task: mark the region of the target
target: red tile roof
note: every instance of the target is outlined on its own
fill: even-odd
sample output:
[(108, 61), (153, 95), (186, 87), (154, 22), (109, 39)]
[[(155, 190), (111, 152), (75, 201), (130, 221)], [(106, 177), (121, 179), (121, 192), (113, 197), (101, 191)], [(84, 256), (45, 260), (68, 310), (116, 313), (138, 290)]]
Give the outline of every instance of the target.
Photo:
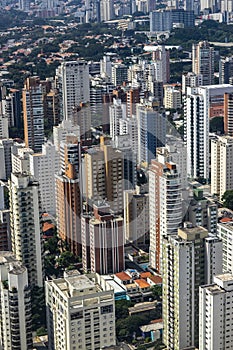
[(228, 222), (232, 221), (232, 218), (226, 217), (222, 218), (220, 221), (221, 223)]
[(138, 279), (133, 281), (141, 288), (148, 288), (151, 286), (143, 279)]
[(140, 273), (140, 275), (141, 278), (146, 278), (151, 276), (151, 273), (149, 272), (144, 272)]
[(127, 273), (123, 272), (118, 272), (120, 273), (116, 273), (115, 276), (119, 278), (120, 280), (125, 281), (131, 280), (131, 278)]
[(156, 284), (162, 284), (162, 278), (160, 276), (156, 276), (155, 275), (148, 277), (150, 280)]

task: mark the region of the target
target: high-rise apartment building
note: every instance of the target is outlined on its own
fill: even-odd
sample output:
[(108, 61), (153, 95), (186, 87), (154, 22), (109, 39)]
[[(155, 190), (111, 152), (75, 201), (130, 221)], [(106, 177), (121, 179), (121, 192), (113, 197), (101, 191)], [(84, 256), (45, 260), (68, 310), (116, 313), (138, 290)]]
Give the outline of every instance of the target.
[(219, 12), (217, 11), (220, 10), (220, 3), (219, 3), (215, 0), (201, 0), (200, 3), (200, 11), (205, 11), (203, 10), (210, 9), (208, 10), (212, 12), (211, 13)]
[(184, 10), (187, 11), (194, 11), (194, 0), (185, 0), (184, 3)]
[(232, 56), (230, 57), (221, 58), (219, 62), (219, 84), (229, 84), (230, 82), (230, 78), (232, 78), (233, 76), (233, 58)]
[(225, 84), (221, 85), (212, 85), (193, 88), (189, 87), (187, 89), (187, 94), (185, 98), (185, 141), (187, 148), (187, 172), (189, 177), (194, 178), (199, 178), (199, 177), (207, 179), (209, 178), (209, 118), (217, 116), (223, 116), (224, 112), (224, 94), (233, 92), (233, 86), (229, 84)]
[(115, 141), (114, 146), (116, 149), (121, 151), (123, 160), (123, 190), (134, 189), (137, 183), (137, 159), (136, 154), (132, 149), (132, 142), (129, 137), (130, 137), (129, 133), (124, 135), (120, 135), (116, 137)]
[(183, 138), (178, 135), (168, 135), (167, 133), (166, 138), (166, 145), (164, 150), (164, 154), (168, 154), (166, 156), (170, 158), (171, 161), (175, 163), (177, 167), (177, 171), (178, 171), (180, 175), (181, 185), (182, 190), (186, 191), (188, 185), (187, 176), (187, 152), (186, 147), (184, 143)]
[(172, 16), (171, 11), (152, 11), (154, 12), (150, 12), (150, 32), (159, 32), (170, 31), (172, 28)]
[(222, 240), (223, 252), (223, 273), (225, 273), (229, 272), (233, 275), (233, 253), (232, 255), (233, 248), (233, 244), (232, 240), (233, 234), (233, 223), (230, 218), (227, 219), (222, 222), (220, 221), (217, 225), (217, 236)]
[(0, 170), (0, 179), (2, 180), (6, 180), (10, 177), (12, 169), (12, 157), (11, 159), (12, 152), (12, 148), (14, 144), (14, 143), (13, 139), (3, 139), (1, 140), (0, 141), (0, 161), (1, 165)]
[(124, 191), (124, 226), (125, 238), (126, 242), (130, 242), (134, 243), (138, 246), (145, 245), (149, 238), (149, 193), (144, 190), (143, 186), (139, 187), (137, 186), (135, 190), (128, 190)]
[(229, 190), (233, 188), (233, 177), (232, 173), (233, 169), (233, 137), (227, 136), (217, 136), (211, 140), (211, 193), (218, 195), (221, 201), (222, 197), (226, 190)]
[(210, 44), (206, 41), (202, 41), (197, 44), (193, 44), (192, 49), (192, 71), (196, 74), (202, 74), (203, 78), (203, 85), (209, 85), (213, 84), (214, 78), (214, 48), (210, 46)]
[(149, 75), (148, 78), (148, 90), (150, 91), (154, 102), (153, 103), (159, 107), (162, 107), (163, 105), (164, 92), (163, 89), (163, 81), (157, 81), (155, 76), (151, 75)]
[(42, 148), (42, 144), (44, 143), (44, 118), (43, 95), (43, 88), (41, 83), (39, 77), (30, 77), (26, 79), (22, 92), (23, 106), (24, 129), (24, 133), (25, 143), (26, 147), (31, 148), (36, 152), (40, 152)]
[(185, 94), (186, 94), (187, 90), (187, 87), (198, 87), (203, 85), (203, 78), (202, 74), (196, 74), (192, 72), (187, 72), (183, 74), (182, 75), (182, 93)]
[(31, 298), (30, 287), (28, 281), (28, 276), (26, 267), (21, 262), (17, 261), (12, 253), (1, 251), (0, 254), (0, 288), (1, 302), (0, 315), (1, 319), (0, 326), (1, 335), (0, 340), (0, 347), (4, 349), (19, 350), (17, 349), (33, 350), (32, 332), (32, 327)]
[(94, 214), (83, 214), (82, 219), (82, 237), (83, 265), (84, 271), (96, 272), (102, 274), (116, 273), (124, 270), (124, 238), (123, 217), (113, 214), (108, 203), (100, 203), (93, 206)]
[(55, 147), (52, 143), (48, 142), (42, 146), (42, 153), (29, 154), (29, 162), (30, 172), (33, 177), (39, 181), (41, 200), (41, 206), (42, 212), (47, 213), (55, 215), (56, 210), (55, 205), (55, 174), (57, 174), (59, 170), (59, 157), (58, 153), (55, 148)]
[(52, 89), (47, 93), (45, 94), (44, 99), (44, 108), (45, 118), (47, 119), (48, 127), (50, 128), (54, 126), (57, 126), (61, 120), (60, 111), (61, 113), (60, 106), (60, 100), (59, 91), (56, 89)]
[(90, 143), (91, 137), (91, 127), (94, 125), (91, 125), (91, 108), (90, 106), (85, 104), (81, 104), (81, 106), (76, 108), (73, 108), (72, 118), (71, 119), (74, 126), (79, 126), (80, 130), (80, 140), (84, 145), (86, 141)]
[(203, 190), (197, 188), (193, 190), (193, 196), (190, 200), (190, 196), (188, 199), (188, 204), (187, 213), (188, 221), (192, 222), (193, 226), (201, 226), (207, 229), (211, 233), (216, 234), (217, 230), (218, 213), (218, 209), (216, 201), (214, 201), (212, 197), (205, 197), (203, 194)]
[(187, 148), (187, 173), (188, 177), (195, 178), (200, 178), (209, 179), (209, 114), (208, 116), (209, 108), (209, 102), (202, 92), (199, 88), (194, 88), (188, 87), (185, 102), (185, 144)]
[(157, 151), (162, 154), (156, 160), (152, 160), (149, 172), (149, 204), (150, 236), (150, 266), (158, 270), (161, 270), (161, 263), (162, 253), (161, 249), (162, 237), (166, 235), (176, 234), (178, 229), (182, 222), (181, 182), (179, 173), (177, 170), (176, 164), (168, 160), (162, 148)]
[(11, 232), (12, 250), (17, 260), (18, 260), (28, 269), (28, 279), (31, 286), (36, 286), (43, 287), (43, 251), (42, 234), (40, 218), (41, 218), (40, 198), (39, 189), (39, 183), (29, 176), (28, 174), (12, 173), (9, 183), (10, 205), (10, 222)]
[(181, 92), (177, 87), (166, 85), (164, 87), (164, 107), (167, 109), (177, 109), (181, 108), (182, 104), (181, 99)]
[(25, 173), (25, 172), (29, 174), (30, 172), (30, 168), (29, 155), (34, 153), (35, 152), (31, 149), (23, 147), (17, 147), (13, 146), (12, 149), (12, 173)]
[(176, 1), (172, 1), (168, 2), (171, 4), (172, 9), (166, 10), (159, 10), (151, 12), (150, 13), (150, 31), (152, 32), (156, 32), (171, 31), (173, 25), (178, 24), (182, 25), (184, 27), (194, 27), (194, 21), (195, 19), (193, 10), (189, 10), (179, 9), (178, 6), (178, 2)]
[[(122, 85), (125, 81), (126, 83), (128, 79), (128, 69), (126, 65), (121, 63), (116, 63), (112, 65), (112, 74), (111, 72), (112, 80), (112, 84), (117, 87), (118, 86)], [(109, 1), (111, 0), (107, 0)]]
[(62, 62), (60, 66), (58, 67), (56, 72), (57, 82), (57, 87), (60, 93), (60, 98), (61, 112), (63, 119), (68, 120), (72, 119), (73, 108), (79, 107), (82, 102), (89, 102), (90, 100), (89, 72), (89, 68), (87, 62), (83, 60), (78, 60), (76, 61), (72, 61)]
[(58, 150), (59, 152), (61, 143), (65, 141), (68, 134), (71, 134), (75, 136), (80, 140), (80, 127), (77, 125), (73, 125), (73, 123), (69, 120), (64, 120), (57, 126), (53, 127), (53, 132), (54, 144), (57, 152)]
[(10, 210), (5, 208), (5, 202), (4, 195), (5, 187), (2, 183), (0, 186), (0, 251), (10, 251), (11, 249), (11, 243), (10, 224)]
[(101, 137), (101, 143), (100, 147), (89, 149), (85, 155), (85, 166), (84, 170), (85, 176), (85, 190), (84, 190), (89, 206), (92, 207), (92, 203), (96, 203), (98, 201), (102, 202), (106, 199), (114, 213), (121, 213), (123, 209), (123, 198), (124, 160), (122, 154), (122, 152), (114, 148), (110, 145), (104, 144), (105, 140)]
[(199, 350), (215, 350), (232, 349), (233, 339), (233, 321), (232, 316), (233, 310), (233, 306), (232, 302), (233, 298), (233, 275), (229, 273), (214, 276), (214, 284), (205, 285), (200, 287), (199, 308)]
[(110, 127), (110, 135), (113, 141), (114, 139), (115, 141), (116, 136), (120, 135), (120, 120), (126, 118), (126, 105), (122, 103), (120, 99), (114, 99), (113, 102), (113, 104), (109, 106)]
[(187, 227), (178, 230), (178, 235), (166, 236), (162, 238), (163, 260), (163, 320), (164, 324), (163, 341), (167, 348), (177, 350), (192, 347), (198, 347), (199, 335), (199, 286), (213, 282), (213, 276), (222, 272), (222, 242), (216, 236), (208, 234), (207, 230), (201, 227), (196, 227), (186, 224)]
[(100, 20), (106, 22), (104, 21), (108, 21), (114, 18), (115, 17), (114, 8), (114, 3), (110, 0), (100, 0)]
[(156, 49), (152, 54), (152, 60), (151, 67), (155, 68), (154, 69), (154, 73), (152, 69), (152, 74), (153, 74), (156, 81), (163, 82), (164, 84), (169, 82), (170, 78), (170, 55), (168, 50), (166, 50), (164, 45), (159, 45)]
[(224, 96), (224, 131), (226, 135), (233, 136), (233, 93), (225, 93)]
[(97, 274), (81, 275), (77, 271), (73, 270), (65, 273), (64, 278), (56, 279), (46, 282), (47, 329), (48, 328), (49, 349), (60, 350), (69, 349), (92, 350), (99, 350), (106, 346), (115, 345), (115, 314), (114, 291), (107, 281)]
[(107, 54), (108, 55), (104, 55), (102, 59), (100, 61), (100, 71), (101, 77), (109, 79), (111, 78), (112, 66), (111, 60), (111, 56)]
[(8, 129), (9, 125), (8, 121), (9, 121), (6, 115), (1, 115), (0, 113), (0, 137), (1, 139), (6, 138), (6, 140), (9, 136), (9, 131)]
[(154, 160), (156, 153), (156, 148), (161, 147), (165, 145), (166, 133), (166, 120), (165, 113), (156, 111), (150, 106), (142, 104), (137, 104), (137, 113), (138, 135), (138, 163), (145, 163), (148, 165), (153, 158)]
[(130, 117), (131, 117), (136, 114), (136, 104), (140, 102), (140, 90), (137, 88), (132, 88), (126, 92), (127, 96), (127, 103), (126, 101), (127, 109), (127, 116)]
[(77, 256), (81, 256), (81, 232), (80, 225), (81, 203), (80, 167), (80, 152), (77, 138), (69, 136), (68, 135), (66, 143), (61, 144), (61, 171), (55, 175), (56, 197), (56, 205), (57, 227), (58, 234), (62, 240), (67, 242), (71, 251)]
[(7, 251), (11, 250), (11, 244), (10, 225), (10, 213), (9, 209), (0, 208), (0, 251)]

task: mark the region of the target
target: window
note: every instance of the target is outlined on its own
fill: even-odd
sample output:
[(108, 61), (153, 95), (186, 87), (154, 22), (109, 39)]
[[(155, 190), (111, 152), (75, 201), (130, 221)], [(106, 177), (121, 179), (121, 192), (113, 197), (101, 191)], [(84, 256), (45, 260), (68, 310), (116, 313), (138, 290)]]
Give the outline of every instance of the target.
[(113, 311), (113, 305), (108, 305), (106, 306), (102, 306), (101, 309), (101, 314), (112, 313)]

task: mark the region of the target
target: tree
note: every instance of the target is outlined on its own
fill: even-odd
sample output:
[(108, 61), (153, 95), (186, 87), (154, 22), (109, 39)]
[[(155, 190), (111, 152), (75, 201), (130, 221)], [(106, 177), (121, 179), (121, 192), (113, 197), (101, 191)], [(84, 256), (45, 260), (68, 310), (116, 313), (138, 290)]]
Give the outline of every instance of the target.
[(160, 285), (155, 285), (150, 289), (152, 290), (152, 294), (154, 298), (154, 299), (159, 300), (161, 299), (162, 295), (162, 286)]
[(32, 312), (32, 330), (35, 331), (41, 328), (41, 327), (45, 328), (46, 326), (46, 319), (45, 300), (45, 292), (44, 288), (36, 287), (34, 287), (31, 292)]
[(68, 251), (64, 251), (66, 252), (63, 252), (60, 256), (57, 261), (59, 266), (65, 268), (69, 267), (71, 265), (75, 264), (77, 262), (75, 257), (74, 254)]
[(233, 210), (233, 190), (228, 190), (223, 194), (222, 199), (224, 207), (228, 208), (232, 210)]
[(210, 119), (210, 132), (216, 132), (222, 134), (224, 133), (224, 122), (223, 117), (215, 117)]
[(132, 302), (131, 302), (127, 300), (117, 300), (115, 304), (115, 311), (116, 319), (124, 319), (129, 316), (128, 309), (129, 307), (133, 306)]
[(50, 254), (57, 254), (59, 253), (58, 242), (59, 240), (57, 236), (54, 236), (50, 238), (45, 243), (45, 250), (49, 250)]

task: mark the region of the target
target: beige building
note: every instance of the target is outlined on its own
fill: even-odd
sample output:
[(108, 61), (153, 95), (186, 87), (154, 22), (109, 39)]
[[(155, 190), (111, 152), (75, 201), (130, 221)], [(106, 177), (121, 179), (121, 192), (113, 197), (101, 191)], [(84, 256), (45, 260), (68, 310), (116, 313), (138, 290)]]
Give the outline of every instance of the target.
[(192, 49), (192, 71), (196, 74), (202, 74), (203, 78), (203, 85), (209, 85), (213, 84), (214, 78), (214, 48), (210, 46), (209, 42), (205, 41), (203, 41), (196, 44), (193, 44)]
[(148, 239), (149, 231), (149, 193), (145, 192), (142, 188), (137, 186), (135, 190), (128, 190), (124, 191), (124, 222), (125, 238), (126, 242), (133, 242), (139, 245), (144, 245)]
[(227, 136), (218, 136), (211, 140), (211, 194), (218, 194), (220, 201), (225, 191), (233, 188), (233, 137)]
[(75, 136), (67, 136), (67, 141), (60, 146), (60, 159), (61, 169), (59, 173), (55, 175), (55, 184), (56, 206), (57, 228), (58, 234), (63, 241), (67, 242), (71, 251), (76, 255), (81, 255), (81, 231), (80, 224), (81, 202), (80, 177), (79, 170), (79, 147), (77, 139)]
[(122, 152), (104, 143), (104, 139), (102, 139), (100, 147), (92, 148), (88, 150), (87, 154), (85, 154), (85, 167), (84, 171), (85, 181), (85, 192), (88, 204), (91, 208), (94, 202), (107, 200), (114, 213), (121, 213), (123, 209), (123, 184), (124, 174), (123, 161), (124, 163)]
[(64, 278), (56, 279), (46, 282), (47, 327), (48, 328), (49, 346), (49, 350), (99, 350), (106, 346), (115, 345), (115, 314), (114, 291), (105, 279), (97, 274), (80, 275), (78, 271), (73, 270), (65, 273)]
[(175, 163), (170, 160), (165, 148), (159, 148), (157, 151), (157, 160), (152, 160), (149, 172), (149, 204), (150, 236), (150, 266), (160, 271), (161, 266), (162, 250), (161, 252), (162, 237), (165, 235), (176, 234), (182, 222), (182, 196), (180, 174)]
[(103, 203), (93, 206), (94, 214), (83, 214), (81, 226), (82, 234), (82, 248), (83, 268), (85, 272), (89, 271), (104, 274), (114, 273), (122, 271), (125, 267), (124, 262), (124, 241), (123, 218), (114, 214), (107, 203)]
[(177, 109), (181, 108), (182, 104), (181, 97), (181, 90), (174, 86), (169, 85), (165, 85), (164, 88), (164, 107), (167, 109)]
[(42, 230), (40, 218), (41, 218), (41, 208), (39, 187), (39, 183), (27, 174), (13, 173), (9, 182), (10, 202), (10, 224), (11, 232), (12, 250), (17, 260), (19, 260), (28, 269), (28, 279), (31, 286), (35, 286), (43, 287), (43, 253)]

